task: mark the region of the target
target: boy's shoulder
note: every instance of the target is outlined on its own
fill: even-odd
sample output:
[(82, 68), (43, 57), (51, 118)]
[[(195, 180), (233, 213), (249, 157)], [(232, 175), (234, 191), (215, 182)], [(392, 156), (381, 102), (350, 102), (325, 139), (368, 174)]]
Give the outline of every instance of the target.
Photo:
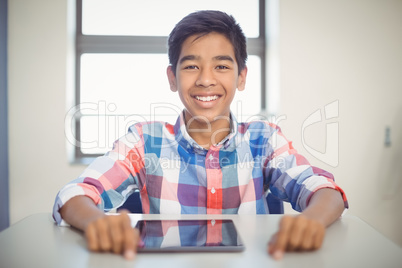
[(252, 120), (254, 121), (246, 122), (238, 122), (238, 130), (240, 133), (253, 132), (257, 132), (259, 131), (264, 132), (268, 131), (273, 132), (280, 131), (280, 127), (277, 125), (273, 123), (266, 120)]
[(163, 134), (164, 133), (168, 132), (166, 133), (174, 134), (174, 125), (170, 124), (169, 122), (159, 121), (143, 121), (135, 123), (129, 127), (128, 131), (131, 132), (137, 133), (141, 136), (145, 135), (156, 136), (160, 136), (160, 138)]

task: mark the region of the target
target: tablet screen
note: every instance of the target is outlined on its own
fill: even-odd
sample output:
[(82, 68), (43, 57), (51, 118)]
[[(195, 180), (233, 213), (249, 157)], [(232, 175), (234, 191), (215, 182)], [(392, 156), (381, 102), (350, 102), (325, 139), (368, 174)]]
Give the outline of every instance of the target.
[(239, 236), (232, 220), (223, 220), (139, 220), (136, 226), (140, 232), (141, 241), (137, 251), (141, 252), (180, 251), (240, 251), (244, 250), (244, 246)]

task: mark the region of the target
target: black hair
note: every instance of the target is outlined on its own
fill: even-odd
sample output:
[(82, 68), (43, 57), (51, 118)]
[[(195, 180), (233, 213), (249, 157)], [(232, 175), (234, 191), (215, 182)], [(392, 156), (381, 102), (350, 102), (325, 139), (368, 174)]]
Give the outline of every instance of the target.
[(187, 38), (198, 33), (201, 36), (214, 32), (224, 35), (231, 43), (234, 49), (235, 56), (239, 69), (239, 73), (245, 68), (247, 59), (246, 38), (240, 26), (232, 16), (220, 11), (204, 10), (192, 13), (183, 18), (180, 22), (178, 22), (170, 34), (168, 40), (168, 50), (169, 62), (172, 67), (173, 73), (176, 74), (176, 69), (181, 51), (182, 45)]

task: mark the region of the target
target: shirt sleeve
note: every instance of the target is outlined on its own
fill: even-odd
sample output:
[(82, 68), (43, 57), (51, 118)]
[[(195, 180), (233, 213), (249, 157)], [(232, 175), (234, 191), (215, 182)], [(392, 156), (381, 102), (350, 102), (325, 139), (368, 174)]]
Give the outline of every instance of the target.
[(325, 188), (330, 188), (339, 191), (343, 199), (345, 208), (348, 208), (348, 202), (345, 193), (334, 181), (334, 176), (330, 173), (317, 167), (311, 166), (309, 162), (292, 147), (292, 142), (288, 141), (282, 133), (280, 127), (269, 123), (270, 130), (268, 131), (270, 137), (267, 138), (269, 146), (266, 153), (265, 166), (265, 176), (268, 181), (270, 191), (280, 199), (291, 203), (293, 209), (300, 212), (304, 210), (308, 205), (313, 194), (320, 189)]
[(100, 209), (106, 212), (122, 205), (131, 193), (141, 186), (138, 178), (143, 170), (144, 165), (143, 157), (144, 153), (142, 144), (143, 142), (135, 127), (131, 127), (130, 132), (115, 142), (112, 150), (107, 153), (103, 156), (96, 158), (77, 179), (69, 183), (61, 189), (57, 195), (53, 209), (53, 217), (58, 225), (67, 225), (61, 217), (59, 210), (67, 201), (76, 196), (82, 195), (90, 197)]

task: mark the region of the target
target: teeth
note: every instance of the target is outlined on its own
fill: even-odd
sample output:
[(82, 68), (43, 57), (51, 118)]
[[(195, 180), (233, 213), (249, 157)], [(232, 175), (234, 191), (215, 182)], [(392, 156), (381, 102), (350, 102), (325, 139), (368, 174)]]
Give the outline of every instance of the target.
[(198, 96), (194, 97), (198, 100), (203, 101), (209, 101), (218, 99), (218, 96), (216, 95), (212, 96), (210, 96), (204, 97)]

